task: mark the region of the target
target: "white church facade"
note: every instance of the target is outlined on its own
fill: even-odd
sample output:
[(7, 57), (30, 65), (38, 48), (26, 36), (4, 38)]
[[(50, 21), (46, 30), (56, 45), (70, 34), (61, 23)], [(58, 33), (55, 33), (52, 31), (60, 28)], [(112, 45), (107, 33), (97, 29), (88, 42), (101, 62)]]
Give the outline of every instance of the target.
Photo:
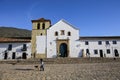
[(47, 57), (51, 58), (52, 57), (58, 57), (56, 56), (63, 57), (78, 57), (80, 52), (80, 46), (79, 48), (80, 43), (79, 38), (79, 29), (76, 28), (71, 25), (63, 20), (61, 20), (55, 24), (47, 30), (47, 33), (50, 33), (48, 34), (47, 35), (47, 40), (48, 38), (47, 43)]
[[(49, 20), (45, 20), (44, 18), (40, 18), (42, 19), (34, 20), (32, 21), (33, 25), (32, 36), (35, 36), (33, 37), (32, 38), (32, 44), (30, 45), (34, 45), (32, 49), (32, 57), (39, 58), (49, 58), (66, 57), (70, 58), (87, 57), (120, 57), (120, 36), (112, 36), (94, 37), (81, 37), (79, 34), (79, 29), (76, 28), (64, 20), (61, 20), (59, 21), (55, 24), (51, 26), (51, 21)], [(37, 31), (34, 31), (35, 30)]]

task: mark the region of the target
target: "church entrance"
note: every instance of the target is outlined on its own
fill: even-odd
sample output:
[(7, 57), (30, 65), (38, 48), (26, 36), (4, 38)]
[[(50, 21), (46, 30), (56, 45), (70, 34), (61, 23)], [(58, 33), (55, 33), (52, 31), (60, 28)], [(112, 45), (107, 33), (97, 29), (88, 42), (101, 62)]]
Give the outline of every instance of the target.
[(67, 49), (67, 44), (66, 43), (62, 43), (60, 46), (60, 50), (59, 48), (60, 52), (59, 50), (60, 54), (60, 57), (67, 57), (68, 56)]
[(69, 39), (57, 39), (56, 42), (57, 45), (56, 46), (57, 51), (56, 54), (57, 52), (57, 57), (69, 57)]

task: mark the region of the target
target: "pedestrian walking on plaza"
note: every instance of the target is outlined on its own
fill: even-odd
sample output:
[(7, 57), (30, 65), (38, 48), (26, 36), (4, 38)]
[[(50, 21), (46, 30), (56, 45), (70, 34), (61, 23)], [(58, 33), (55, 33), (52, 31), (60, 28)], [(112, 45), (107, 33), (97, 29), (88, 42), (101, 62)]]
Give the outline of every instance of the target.
[(44, 64), (43, 59), (40, 59), (40, 71), (44, 71)]

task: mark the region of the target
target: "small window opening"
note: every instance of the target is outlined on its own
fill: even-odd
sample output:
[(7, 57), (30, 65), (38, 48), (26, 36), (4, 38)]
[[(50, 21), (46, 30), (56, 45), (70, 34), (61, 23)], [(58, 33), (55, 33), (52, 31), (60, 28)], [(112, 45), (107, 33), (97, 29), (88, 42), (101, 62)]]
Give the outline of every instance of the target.
[(9, 44), (8, 46), (8, 50), (12, 50), (12, 44)]
[(65, 34), (64, 30), (61, 30), (61, 35), (65, 35)]
[(40, 35), (42, 36), (44, 34), (41, 33)]
[(89, 45), (89, 42), (87, 41), (85, 41), (85, 45)]
[(71, 32), (68, 32), (68, 36), (71, 36)]
[(37, 29), (40, 29), (40, 24), (38, 22), (37, 27)]
[(45, 23), (42, 24), (42, 29), (45, 29)]
[(58, 32), (56, 30), (55, 35), (56, 36), (58, 36)]

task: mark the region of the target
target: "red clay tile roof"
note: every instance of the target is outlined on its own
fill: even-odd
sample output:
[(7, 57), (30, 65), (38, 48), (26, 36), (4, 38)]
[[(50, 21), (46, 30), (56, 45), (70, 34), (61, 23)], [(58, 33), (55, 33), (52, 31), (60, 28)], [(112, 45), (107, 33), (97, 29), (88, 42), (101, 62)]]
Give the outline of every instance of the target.
[(17, 43), (22, 42), (20, 43), (25, 42), (31, 42), (31, 39), (21, 39), (9, 38), (0, 38), (0, 43)]

